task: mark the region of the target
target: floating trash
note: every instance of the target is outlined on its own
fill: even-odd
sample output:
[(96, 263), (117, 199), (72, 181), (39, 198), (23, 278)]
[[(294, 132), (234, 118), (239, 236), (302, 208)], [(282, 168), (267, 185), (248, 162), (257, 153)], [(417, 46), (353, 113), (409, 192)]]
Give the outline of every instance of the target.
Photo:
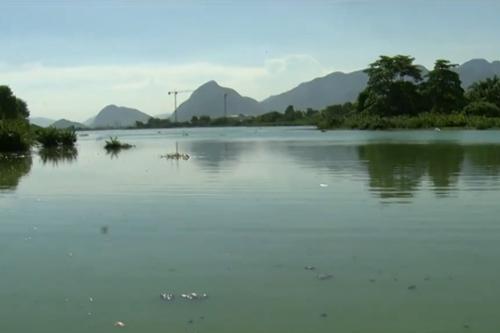
[(173, 294), (169, 293), (161, 293), (160, 296), (161, 299), (165, 301), (172, 301), (176, 298), (175, 297)]
[(321, 313), (320, 316), (321, 318), (325, 318), (329, 316), (328, 315), (327, 313)]
[(94, 301), (93, 297), (89, 297), (89, 302), (93, 303), (92, 302)]
[(328, 184), (321, 183), (320, 186), (320, 187), (324, 188), (328, 187)]
[(116, 321), (118, 322), (115, 322), (113, 326), (115, 327), (122, 328), (126, 326), (124, 322), (120, 321)]
[(417, 286), (416, 288), (416, 285), (410, 285), (408, 288), (408, 290), (416, 290)]
[(192, 293), (182, 294), (180, 295), (182, 299), (191, 300), (202, 300), (208, 298), (208, 295), (205, 293), (201, 293), (199, 294), (195, 292), (190, 292)]
[(305, 266), (304, 269), (307, 270), (312, 271), (316, 269), (314, 266)]

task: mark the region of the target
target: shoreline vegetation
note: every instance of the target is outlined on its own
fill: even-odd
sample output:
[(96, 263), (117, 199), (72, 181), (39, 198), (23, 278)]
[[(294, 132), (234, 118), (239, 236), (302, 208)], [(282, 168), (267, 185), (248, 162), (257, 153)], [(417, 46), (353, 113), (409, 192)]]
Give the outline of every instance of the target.
[(27, 104), (21, 99), (15, 96), (12, 91), (8, 86), (0, 86), (0, 153), (25, 153), (30, 151), (31, 147), (38, 146), (42, 149), (62, 149), (73, 148), (77, 139), (75, 131), (71, 129), (57, 129), (53, 127), (44, 128), (28, 123), (29, 112)]
[[(319, 130), (342, 129), (358, 129), (369, 130), (455, 128), (482, 129), (500, 128), (500, 78), (496, 76), (474, 83), (464, 91), (458, 74), (453, 70), (457, 65), (441, 59), (437, 60), (433, 69), (424, 74), (421, 68), (414, 64), (414, 58), (404, 55), (398, 55), (393, 57), (382, 56), (365, 70), (368, 75), (368, 82), (366, 87), (359, 95), (356, 101), (326, 107), (322, 110), (295, 110), (293, 105), (288, 106), (284, 112), (273, 111), (256, 116), (247, 116), (241, 115), (211, 119), (207, 116), (195, 116), (188, 122), (173, 122), (168, 119), (151, 118), (146, 122), (137, 122), (131, 129), (145, 129), (240, 126), (316, 126)], [(0, 86), (0, 153), (13, 153), (26, 152), (36, 145), (48, 149), (65, 149), (74, 147), (77, 139), (75, 129), (42, 128), (29, 123), (29, 111), (26, 102), (15, 96), (9, 86)], [(119, 146), (119, 142), (111, 141), (110, 148)]]
[(367, 86), (359, 95), (356, 101), (342, 104), (329, 106), (322, 110), (297, 111), (291, 104), (284, 112), (273, 111), (257, 116), (242, 116), (212, 119), (208, 116), (194, 117), (189, 122), (175, 123), (167, 119), (152, 118), (145, 123), (137, 122), (135, 128), (215, 127), (220, 126), (289, 126), (312, 125), (321, 130), (336, 129), (366, 129), (370, 130), (397, 129), (467, 128), (474, 129), (500, 128), (500, 78), (495, 77), (474, 83), (465, 91), (459, 76), (454, 70), (457, 65), (441, 59), (437, 60), (433, 69), (424, 75), (422, 69), (414, 63), (414, 58), (402, 54), (393, 57), (382, 56), (365, 70), (369, 78)]

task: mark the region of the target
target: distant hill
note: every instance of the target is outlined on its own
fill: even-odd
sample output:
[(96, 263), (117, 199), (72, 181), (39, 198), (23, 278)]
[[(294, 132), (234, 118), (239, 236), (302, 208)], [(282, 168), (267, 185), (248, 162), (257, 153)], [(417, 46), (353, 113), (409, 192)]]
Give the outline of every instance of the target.
[(484, 59), (473, 59), (463, 64), (456, 69), (459, 74), (464, 88), (468, 87), (473, 83), (491, 77), (495, 75), (500, 76), (500, 61), (496, 61), (490, 62)]
[[(260, 104), (255, 100), (251, 98), (241, 96), (239, 93), (232, 89), (219, 86), (216, 81), (209, 81), (201, 86), (193, 92), (189, 99), (180, 105), (177, 110), (178, 121), (189, 121), (194, 116), (209, 116), (213, 118), (223, 117), (224, 113), (224, 94), (227, 94), (227, 111), (228, 115), (236, 115), (240, 114), (249, 115), (257, 115), (263, 113), (264, 111)], [(169, 119), (175, 119), (175, 112)]]
[(81, 123), (70, 121), (65, 119), (61, 119), (51, 124), (50, 127), (54, 127), (60, 129), (69, 129), (67, 128), (82, 129), (87, 128), (87, 126)]
[(104, 107), (90, 123), (90, 127), (97, 128), (123, 128), (133, 126), (135, 126), (136, 121), (145, 122), (152, 117), (136, 109), (124, 107), (113, 105), (109, 105)]
[(292, 105), (297, 109), (308, 109), (306, 108), (320, 109), (333, 104), (339, 104), (355, 100), (360, 92), (363, 90), (367, 83), (368, 79), (367, 75), (361, 71), (349, 73), (335, 72), (320, 78), (317, 78), (311, 81), (300, 84), (295, 88), (281, 94), (269, 97), (261, 102), (261, 106), (266, 112), (271, 111), (278, 111), (283, 112), (287, 106)]
[(47, 127), (54, 123), (56, 121), (53, 119), (42, 117), (32, 117), (34, 118), (29, 118), (30, 123), (42, 127)]
[[(335, 72), (330, 74), (299, 85), (295, 88), (281, 94), (269, 97), (261, 102), (261, 106), (266, 112), (271, 111), (284, 111), (288, 105), (293, 105), (297, 109), (304, 109), (308, 108), (321, 109), (329, 105), (338, 104), (356, 100), (357, 96), (366, 86), (368, 79), (367, 75), (362, 71), (357, 71), (350, 73)], [(500, 76), (500, 61), (489, 62), (483, 59), (475, 59), (458, 66), (456, 69), (460, 76), (464, 88), (468, 87), (474, 82), (496, 75)], [(421, 67), (424, 75), (429, 71), (423, 67)]]

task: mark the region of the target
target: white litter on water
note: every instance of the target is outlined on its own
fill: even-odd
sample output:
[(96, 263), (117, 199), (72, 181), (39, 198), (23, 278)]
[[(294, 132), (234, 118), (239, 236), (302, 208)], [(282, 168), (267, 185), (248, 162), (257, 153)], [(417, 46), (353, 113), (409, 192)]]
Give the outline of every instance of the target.
[(321, 187), (325, 188), (328, 187), (328, 184), (321, 183), (320, 186)]
[(114, 326), (117, 327), (122, 328), (126, 326), (123, 322), (119, 321), (118, 321), (114, 323)]

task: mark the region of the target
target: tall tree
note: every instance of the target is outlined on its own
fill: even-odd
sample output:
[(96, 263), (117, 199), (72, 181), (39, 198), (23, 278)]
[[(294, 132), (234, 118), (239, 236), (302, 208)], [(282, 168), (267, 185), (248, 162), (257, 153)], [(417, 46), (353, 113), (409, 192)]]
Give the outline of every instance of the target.
[(385, 116), (391, 116), (405, 114), (415, 114), (419, 111), (421, 98), (417, 88), (417, 83), (422, 80), (421, 70), (413, 63), (414, 58), (402, 55), (398, 55), (393, 57), (386, 56), (382, 56), (365, 70), (369, 77), (367, 88), (360, 95), (358, 99), (358, 109), (362, 111)]
[(457, 65), (456, 64), (452, 64), (447, 60), (440, 59), (435, 62), (434, 69), (427, 74), (427, 81), (422, 84), (422, 93), (426, 104), (426, 108), (436, 112), (448, 114), (452, 112), (461, 110), (465, 104), (464, 90), (461, 85), (461, 81), (458, 73), (453, 70)]
[(13, 119), (24, 119), (28, 117), (29, 113), (27, 105), (24, 101), (16, 97), (8, 86), (0, 86), (0, 120)]
[(500, 108), (500, 79), (497, 75), (492, 78), (488, 78), (485, 80), (477, 82), (471, 85), (467, 93), (467, 98), (472, 102), (486, 102), (494, 104)]

